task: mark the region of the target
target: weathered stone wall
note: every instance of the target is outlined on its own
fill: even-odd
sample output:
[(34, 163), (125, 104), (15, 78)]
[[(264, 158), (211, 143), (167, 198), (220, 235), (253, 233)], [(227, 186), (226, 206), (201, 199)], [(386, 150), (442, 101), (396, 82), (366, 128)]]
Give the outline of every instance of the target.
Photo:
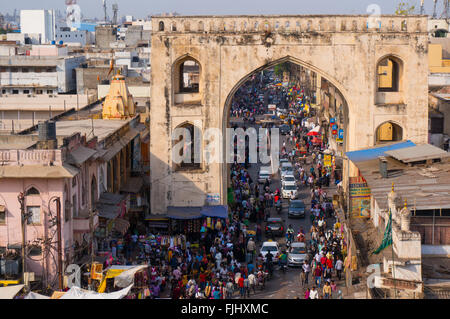
[[(226, 164), (203, 165), (201, 172), (189, 173), (172, 172), (170, 132), (181, 123), (199, 121), (201, 129), (212, 127), (224, 130), (228, 120), (228, 105), (234, 92), (255, 71), (287, 60), (310, 69), (328, 80), (341, 92), (349, 107), (349, 124), (346, 129), (345, 150), (354, 150), (374, 145), (376, 128), (382, 123), (391, 120), (403, 127), (404, 139), (410, 139), (417, 143), (427, 142), (428, 121), (427, 98), (427, 78), (428, 70), (427, 47), (427, 18), (423, 16), (382, 16), (376, 26), (381, 28), (367, 28), (368, 16), (356, 16), (199, 16), (193, 17), (153, 17), (152, 47), (151, 130), (152, 214), (166, 213), (166, 206), (203, 206), (207, 192), (221, 194), (221, 202), (226, 205)], [(199, 103), (192, 105), (175, 104), (174, 81), (174, 64), (187, 55), (198, 61), (201, 67)], [(377, 94), (377, 63), (389, 54), (401, 60), (403, 67), (400, 91), (381, 98), (395, 101), (396, 104), (380, 104)], [(159, 31), (161, 21), (164, 25), (164, 31)]]

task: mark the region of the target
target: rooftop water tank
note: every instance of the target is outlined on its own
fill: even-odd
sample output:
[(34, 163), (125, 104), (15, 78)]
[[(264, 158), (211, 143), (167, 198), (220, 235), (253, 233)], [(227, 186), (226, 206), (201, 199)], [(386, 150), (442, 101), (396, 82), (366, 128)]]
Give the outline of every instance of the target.
[(38, 124), (39, 140), (41, 141), (56, 140), (56, 123), (53, 121), (48, 121), (44, 122), (39, 122)]

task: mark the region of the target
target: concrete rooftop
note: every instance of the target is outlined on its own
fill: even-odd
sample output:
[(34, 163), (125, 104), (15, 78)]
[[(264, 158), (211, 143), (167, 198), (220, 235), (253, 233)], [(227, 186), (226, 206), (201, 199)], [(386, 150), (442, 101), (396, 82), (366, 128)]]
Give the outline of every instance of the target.
[(396, 192), (402, 203), (406, 198), (408, 206), (413, 211), (415, 206), (415, 210), (440, 209), (438, 208), (446, 209), (450, 208), (450, 162), (435, 163), (429, 166), (423, 165), (409, 166), (391, 157), (386, 157), (388, 163), (387, 166), (389, 174), (387, 178), (382, 178), (379, 169), (379, 159), (371, 159), (354, 163), (360, 171), (361, 175), (365, 178), (373, 196), (377, 203), (380, 209), (386, 210), (388, 207), (387, 195), (391, 190), (392, 183), (394, 183)]

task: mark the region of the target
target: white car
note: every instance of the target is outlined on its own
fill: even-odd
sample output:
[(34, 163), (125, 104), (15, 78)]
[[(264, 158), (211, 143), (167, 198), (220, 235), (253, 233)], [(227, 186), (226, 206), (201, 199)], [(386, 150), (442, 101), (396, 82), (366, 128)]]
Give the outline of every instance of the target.
[(287, 256), (288, 258), (288, 266), (302, 266), (304, 261), (307, 259), (306, 247), (305, 243), (301, 242), (293, 242), (289, 248)]
[(270, 183), (271, 181), (271, 173), (268, 171), (264, 170), (260, 170), (258, 178), (258, 183), (264, 184), (267, 179)]
[(296, 198), (298, 194), (297, 186), (296, 183), (288, 182), (284, 182), (286, 183), (282, 183), (282, 196), (284, 199), (291, 198)]
[(266, 241), (268, 242), (264, 242), (260, 250), (261, 255), (263, 256), (264, 260), (266, 260), (266, 256), (269, 251), (271, 252), (273, 259), (274, 260), (280, 253), (280, 249), (278, 243), (275, 241)]
[(294, 170), (293, 166), (290, 162), (286, 162), (281, 164), (280, 172), (280, 174), (282, 178), (284, 175), (292, 175), (294, 174)]
[(297, 183), (295, 176), (292, 174), (286, 174), (281, 176), (281, 182), (283, 183), (287, 182), (285, 183)]

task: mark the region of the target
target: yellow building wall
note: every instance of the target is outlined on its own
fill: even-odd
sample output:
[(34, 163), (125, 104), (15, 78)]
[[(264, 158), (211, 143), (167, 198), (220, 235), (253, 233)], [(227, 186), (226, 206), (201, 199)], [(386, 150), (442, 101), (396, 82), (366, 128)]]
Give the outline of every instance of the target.
[(429, 69), (430, 73), (450, 73), (450, 60), (445, 59), (445, 61), (442, 57), (442, 45), (440, 44), (429, 44), (428, 53), (429, 65)]
[(378, 71), (379, 77), (379, 83), (378, 87), (381, 88), (390, 88), (392, 85), (393, 64), (391, 60), (388, 60), (388, 64), (389, 65), (385, 66), (380, 65)]

